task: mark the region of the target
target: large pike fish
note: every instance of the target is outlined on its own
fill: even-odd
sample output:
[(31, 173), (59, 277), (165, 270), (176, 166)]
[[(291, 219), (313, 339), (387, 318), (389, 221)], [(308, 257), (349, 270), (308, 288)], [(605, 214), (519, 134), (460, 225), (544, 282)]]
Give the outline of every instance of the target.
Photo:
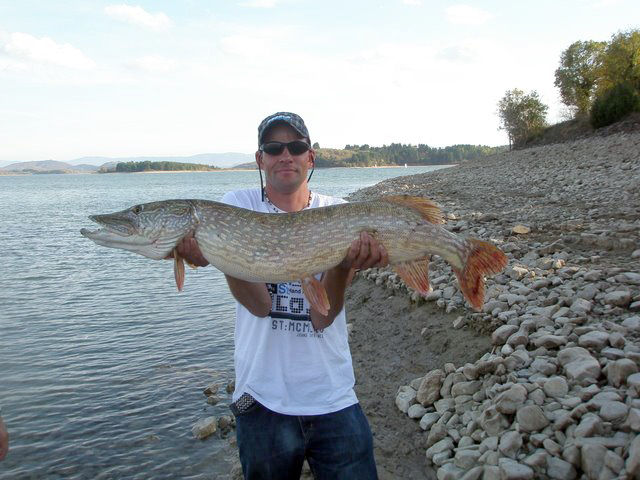
[(507, 265), (507, 258), (501, 250), (492, 244), (472, 238), (464, 239), (444, 229), (441, 211), (432, 201), (421, 197), (389, 196), (373, 201), (348, 203), (283, 214), (260, 213), (212, 201), (200, 200), (168, 200), (137, 205), (119, 212), (88, 217), (104, 228), (92, 231), (82, 228), (81, 233), (99, 245), (127, 250), (155, 259), (164, 259), (173, 252), (176, 282), (180, 291), (184, 282), (184, 263), (175, 250), (176, 245), (187, 235), (193, 235), (206, 259), (225, 274), (248, 281), (271, 283), (301, 281), (303, 291), (313, 308), (326, 315), (330, 306), (326, 292), (314, 275), (338, 265), (344, 258), (352, 242), (364, 231), (371, 233), (387, 250), (390, 263), (408, 286), (423, 294), (429, 293), (428, 264), (431, 253), (438, 255), (450, 264), (457, 277), (462, 293), (474, 309), (481, 310), (484, 300), (484, 275), (499, 273)]

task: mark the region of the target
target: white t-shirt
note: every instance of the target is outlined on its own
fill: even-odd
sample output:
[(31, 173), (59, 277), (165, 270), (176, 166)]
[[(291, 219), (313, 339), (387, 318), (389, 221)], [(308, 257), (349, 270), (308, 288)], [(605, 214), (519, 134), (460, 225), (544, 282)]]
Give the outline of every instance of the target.
[[(235, 350), (234, 359), (236, 375), (235, 391), (233, 397), (234, 402), (244, 393), (248, 393), (270, 410), (287, 415), (316, 415), (334, 412), (358, 403), (353, 387), (355, 383), (347, 332), (345, 310), (341, 311), (330, 326), (322, 330), (314, 331), (309, 314), (309, 304), (304, 296), (299, 282), (267, 284), (273, 301), (270, 316), (257, 318), (238, 302), (235, 331)], [(221, 202), (256, 211), (274, 213), (280, 209), (262, 200), (260, 189), (237, 190), (225, 194)], [(312, 193), (309, 209), (346, 202), (338, 198)]]

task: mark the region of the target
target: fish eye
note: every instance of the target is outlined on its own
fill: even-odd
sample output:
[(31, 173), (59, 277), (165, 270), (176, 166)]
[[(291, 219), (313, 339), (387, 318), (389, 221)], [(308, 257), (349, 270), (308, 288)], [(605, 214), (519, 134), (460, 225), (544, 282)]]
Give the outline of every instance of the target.
[(138, 214), (142, 212), (142, 206), (140, 205), (138, 205), (132, 208), (132, 212), (135, 214)]

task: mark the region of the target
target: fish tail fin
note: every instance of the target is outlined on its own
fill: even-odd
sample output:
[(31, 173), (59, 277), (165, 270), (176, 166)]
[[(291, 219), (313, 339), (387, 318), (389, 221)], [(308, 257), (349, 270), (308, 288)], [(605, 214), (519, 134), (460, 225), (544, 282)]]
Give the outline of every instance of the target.
[(479, 312), (482, 308), (484, 303), (484, 276), (501, 272), (506, 266), (508, 262), (508, 258), (499, 248), (492, 244), (487, 242), (475, 239), (468, 239), (471, 249), (466, 262), (462, 270), (454, 268), (452, 268), (458, 280), (462, 293), (474, 309)]
[(426, 295), (432, 291), (429, 281), (428, 273), (429, 263), (429, 258), (425, 258), (409, 262), (405, 262), (398, 264), (393, 267), (396, 272), (402, 279), (406, 285), (421, 294)]
[(425, 219), (431, 223), (438, 224), (443, 224), (444, 220), (441, 209), (439, 207), (434, 201), (426, 198), (407, 195), (399, 195), (395, 196), (383, 196), (380, 200), (387, 202), (396, 204), (411, 208), (419, 212), (422, 216)]
[(174, 266), (174, 275), (178, 291), (181, 292), (184, 286), (185, 272), (184, 260), (179, 254), (176, 249), (173, 250)]

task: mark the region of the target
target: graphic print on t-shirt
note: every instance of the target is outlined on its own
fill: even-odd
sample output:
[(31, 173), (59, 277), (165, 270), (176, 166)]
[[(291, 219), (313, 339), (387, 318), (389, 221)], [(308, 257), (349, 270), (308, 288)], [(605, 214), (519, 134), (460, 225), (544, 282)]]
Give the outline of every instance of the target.
[(322, 337), (322, 330), (314, 330), (310, 316), (310, 306), (303, 294), (300, 282), (293, 282), (291, 283), (267, 284), (268, 290), (271, 296), (272, 304), (270, 315), (272, 319), (272, 330), (277, 330), (290, 333), (300, 337)]

